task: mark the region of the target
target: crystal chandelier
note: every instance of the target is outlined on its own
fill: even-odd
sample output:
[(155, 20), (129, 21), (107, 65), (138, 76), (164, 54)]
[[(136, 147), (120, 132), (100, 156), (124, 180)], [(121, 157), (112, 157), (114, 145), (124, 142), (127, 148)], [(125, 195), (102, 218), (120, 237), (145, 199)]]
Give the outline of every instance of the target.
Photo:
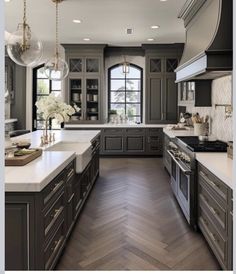
[(58, 22), (59, 18), (58, 11), (58, 4), (64, 0), (52, 0), (56, 5), (56, 32), (55, 51), (55, 55), (50, 59), (46, 62), (44, 68), (45, 74), (50, 80), (59, 81), (63, 80), (68, 74), (69, 72), (68, 64), (60, 57), (59, 50), (58, 30)]
[(124, 55), (124, 62), (122, 64), (122, 71), (124, 74), (128, 74), (130, 71), (130, 62), (129, 64), (126, 60), (126, 58)]
[(19, 23), (16, 31), (10, 34), (9, 38), (7, 40), (7, 52), (9, 56), (13, 61), (19, 65), (24, 66), (33, 66), (37, 64), (42, 56), (43, 48), (41, 41), (38, 40), (31, 31), (26, 19), (26, 0), (23, 0), (24, 6), (23, 19), (23, 23)]

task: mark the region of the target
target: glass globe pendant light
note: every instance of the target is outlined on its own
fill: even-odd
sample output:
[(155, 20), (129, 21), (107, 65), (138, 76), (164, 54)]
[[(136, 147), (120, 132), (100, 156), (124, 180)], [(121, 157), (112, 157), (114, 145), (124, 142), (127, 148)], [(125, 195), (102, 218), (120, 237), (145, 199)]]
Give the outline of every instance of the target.
[(64, 0), (51, 0), (56, 3), (56, 40), (55, 45), (56, 43), (55, 50), (55, 55), (45, 63), (44, 68), (45, 75), (51, 80), (58, 81), (60, 81), (67, 77), (67, 76), (69, 72), (68, 64), (60, 57), (59, 51), (58, 32), (58, 18), (59, 20), (58, 11), (58, 3), (62, 2)]
[(32, 66), (37, 64), (42, 56), (43, 51), (43, 47), (41, 41), (38, 40), (31, 31), (26, 19), (26, 0), (24, 0), (24, 8), (23, 23), (18, 24), (17, 30), (9, 35), (9, 37), (7, 40), (7, 52), (9, 56), (13, 61), (19, 65), (24, 66)]

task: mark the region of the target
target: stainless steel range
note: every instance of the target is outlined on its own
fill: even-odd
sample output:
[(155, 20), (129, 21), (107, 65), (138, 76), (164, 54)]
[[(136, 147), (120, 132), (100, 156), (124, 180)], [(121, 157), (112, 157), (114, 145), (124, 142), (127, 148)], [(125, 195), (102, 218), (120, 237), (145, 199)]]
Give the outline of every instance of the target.
[(167, 152), (171, 157), (171, 186), (174, 194), (186, 218), (190, 225), (196, 228), (197, 214), (197, 185), (196, 181), (197, 177), (196, 167), (195, 152), (227, 152), (227, 144), (223, 142), (219, 141), (210, 141), (202, 142), (198, 140), (198, 137), (194, 136), (188, 137), (177, 137), (170, 142)]

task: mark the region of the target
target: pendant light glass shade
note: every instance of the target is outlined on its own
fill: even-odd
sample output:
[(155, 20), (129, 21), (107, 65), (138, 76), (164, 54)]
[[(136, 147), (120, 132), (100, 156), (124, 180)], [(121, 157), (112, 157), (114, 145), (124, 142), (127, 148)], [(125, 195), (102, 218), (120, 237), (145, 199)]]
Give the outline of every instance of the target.
[(122, 71), (124, 74), (128, 74), (130, 71), (130, 64), (126, 62), (124, 62), (122, 66)]
[(24, 66), (32, 66), (37, 64), (42, 56), (43, 51), (43, 47), (41, 41), (38, 40), (31, 31), (30, 27), (29, 26), (26, 22), (26, 0), (24, 0), (24, 12), (23, 23), (18, 24), (18, 26), (16, 32), (11, 33), (7, 41), (7, 52), (9, 56), (13, 61), (19, 65)]
[(58, 26), (59, 17), (58, 12), (58, 4), (62, 2), (64, 0), (52, 0), (56, 5), (56, 31), (55, 52), (56, 52), (54, 56), (45, 63), (44, 68), (45, 75), (51, 80), (58, 81), (60, 81), (67, 77), (68, 73), (69, 73), (69, 69), (68, 65), (65, 60), (63, 60), (60, 56), (59, 51)]
[(130, 62), (129, 64), (126, 60), (126, 58), (124, 55), (124, 62), (122, 64), (122, 73), (124, 74), (128, 74), (130, 71)]
[(45, 74), (50, 80), (59, 81), (63, 80), (68, 75), (69, 71), (68, 64), (61, 58), (57, 55), (54, 56), (54, 57), (50, 59), (45, 63), (44, 70)]

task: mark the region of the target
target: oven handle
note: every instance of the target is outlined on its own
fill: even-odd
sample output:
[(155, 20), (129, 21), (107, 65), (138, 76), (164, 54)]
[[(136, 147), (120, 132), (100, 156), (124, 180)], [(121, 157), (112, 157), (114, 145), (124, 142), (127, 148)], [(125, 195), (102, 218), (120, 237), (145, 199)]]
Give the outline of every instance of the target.
[(170, 156), (175, 162), (185, 175), (191, 175), (192, 171), (191, 173), (191, 170), (186, 169), (181, 165), (179, 161), (177, 161), (173, 155), (170, 151), (171, 150), (167, 150), (167, 152)]

